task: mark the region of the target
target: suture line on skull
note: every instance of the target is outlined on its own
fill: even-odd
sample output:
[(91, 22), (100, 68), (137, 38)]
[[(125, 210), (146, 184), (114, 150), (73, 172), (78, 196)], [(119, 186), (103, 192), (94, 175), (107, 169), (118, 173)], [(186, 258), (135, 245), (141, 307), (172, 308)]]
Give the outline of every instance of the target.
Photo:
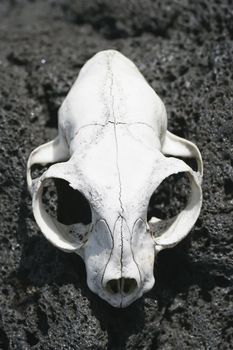
[[(112, 111), (111, 110), (114, 121), (114, 134), (116, 149), (116, 163), (118, 176), (119, 186), (119, 201), (121, 209), (121, 226), (120, 230), (121, 240), (121, 253), (120, 257), (121, 271), (121, 276), (122, 278), (123, 264), (123, 248), (124, 250), (123, 243), (123, 223), (122, 216), (124, 212), (124, 210), (122, 200), (122, 187), (120, 171), (119, 166), (119, 150), (117, 137), (116, 118), (114, 111), (114, 104), (113, 85), (113, 72), (111, 68), (109, 63), (109, 68), (111, 73), (110, 78), (110, 90), (109, 88), (110, 99)], [(113, 59), (113, 54), (112, 57), (111, 64)]]

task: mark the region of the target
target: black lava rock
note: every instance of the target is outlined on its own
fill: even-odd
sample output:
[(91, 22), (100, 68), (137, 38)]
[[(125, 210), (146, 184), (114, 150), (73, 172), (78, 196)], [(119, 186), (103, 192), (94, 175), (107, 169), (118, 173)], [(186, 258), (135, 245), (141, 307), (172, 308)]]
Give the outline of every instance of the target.
[[(120, 0), (116, 1), (98, 0), (1, 0), (0, 5), (0, 252), (0, 349), (5, 350), (49, 349), (53, 350), (70, 349), (152, 349), (171, 350), (233, 349), (233, 140), (233, 9), (231, 0), (182, 0), (178, 1), (168, 0)], [(156, 284), (152, 291), (126, 309), (117, 311), (89, 291), (86, 282), (85, 267), (79, 256), (66, 254), (55, 249), (41, 234), (32, 216), (31, 203), (25, 180), (26, 161), (32, 149), (57, 135), (57, 111), (82, 66), (94, 53), (107, 48), (116, 48), (135, 62), (148, 81), (165, 102), (169, 117), (169, 130), (196, 143), (200, 149), (204, 160), (203, 205), (201, 215), (188, 238), (173, 249), (161, 252), (155, 264)], [(177, 201), (184, 201), (177, 193)]]

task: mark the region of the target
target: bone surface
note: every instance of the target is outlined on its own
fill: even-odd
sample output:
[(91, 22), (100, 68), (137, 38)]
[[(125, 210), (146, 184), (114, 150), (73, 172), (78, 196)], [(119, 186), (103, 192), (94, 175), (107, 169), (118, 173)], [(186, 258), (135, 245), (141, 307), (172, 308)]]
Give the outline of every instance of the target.
[[(187, 236), (199, 216), (202, 200), (201, 184), (203, 169), (201, 155), (195, 144), (173, 134), (167, 130), (167, 118), (165, 106), (159, 97), (146, 81), (133, 62), (115, 50), (107, 50), (98, 53), (85, 64), (59, 110), (59, 125), (58, 136), (53, 140), (35, 149), (28, 158), (27, 173), (27, 183), (32, 196), (34, 218), (44, 236), (54, 245), (64, 251), (77, 253), (84, 259), (87, 272), (87, 283), (90, 289), (113, 306), (118, 307), (126, 307), (154, 286), (154, 261), (156, 254), (163, 249), (173, 247)], [(46, 180), (51, 178), (64, 179), (75, 190), (81, 192), (90, 205), (92, 215), (90, 224), (64, 225), (47, 213), (42, 202), (43, 188)], [(154, 217), (147, 223), (147, 209), (152, 195), (164, 179), (171, 175), (184, 172), (188, 174), (191, 189), (187, 205), (176, 217), (163, 221)], [(39, 178), (31, 179), (31, 167), (35, 164), (43, 165), (53, 163)], [(193, 171), (185, 162), (175, 157), (195, 158), (197, 165), (197, 171)]]

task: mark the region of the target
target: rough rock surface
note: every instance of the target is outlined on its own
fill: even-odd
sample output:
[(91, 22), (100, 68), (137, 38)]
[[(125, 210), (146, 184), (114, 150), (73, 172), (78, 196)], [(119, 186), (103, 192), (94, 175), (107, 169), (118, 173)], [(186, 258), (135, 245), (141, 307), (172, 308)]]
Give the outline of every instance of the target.
[[(1, 0), (0, 5), (0, 256), (0, 349), (6, 350), (49, 349), (159, 349), (163, 350), (186, 349), (233, 349), (233, 140), (233, 9), (231, 0), (180, 0), (139, 1), (129, 0), (108, 1), (104, 0), (60, 0), (54, 1)], [(161, 252), (156, 263), (156, 284), (152, 291), (126, 309), (117, 311), (90, 292), (86, 284), (85, 267), (79, 256), (62, 253), (45, 240), (32, 217), (31, 200), (26, 188), (25, 177), (26, 160), (31, 150), (56, 135), (57, 110), (82, 66), (91, 55), (105, 48), (116, 48), (133, 60), (166, 104), (169, 114), (169, 130), (195, 142), (202, 152), (205, 167), (203, 188), (204, 200), (201, 216), (187, 239), (174, 249)]]

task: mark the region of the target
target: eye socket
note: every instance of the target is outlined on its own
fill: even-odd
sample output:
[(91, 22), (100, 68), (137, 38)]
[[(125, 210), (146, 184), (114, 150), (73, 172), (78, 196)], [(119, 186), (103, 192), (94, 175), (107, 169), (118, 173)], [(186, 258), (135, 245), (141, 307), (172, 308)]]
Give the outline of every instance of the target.
[(70, 225), (78, 223), (89, 224), (92, 220), (92, 214), (89, 202), (87, 200), (79, 191), (72, 188), (67, 181), (60, 179), (46, 179), (43, 190), (42, 201), (45, 207), (45, 209), (49, 214), (57, 219), (61, 223), (66, 225)]
[(147, 220), (149, 221), (152, 217), (156, 217), (163, 220), (166, 220), (173, 217), (177, 215), (184, 209), (187, 204), (188, 199), (190, 191), (190, 186), (187, 174), (183, 172), (183, 173), (174, 174), (166, 178), (160, 185), (152, 195), (148, 205)]

